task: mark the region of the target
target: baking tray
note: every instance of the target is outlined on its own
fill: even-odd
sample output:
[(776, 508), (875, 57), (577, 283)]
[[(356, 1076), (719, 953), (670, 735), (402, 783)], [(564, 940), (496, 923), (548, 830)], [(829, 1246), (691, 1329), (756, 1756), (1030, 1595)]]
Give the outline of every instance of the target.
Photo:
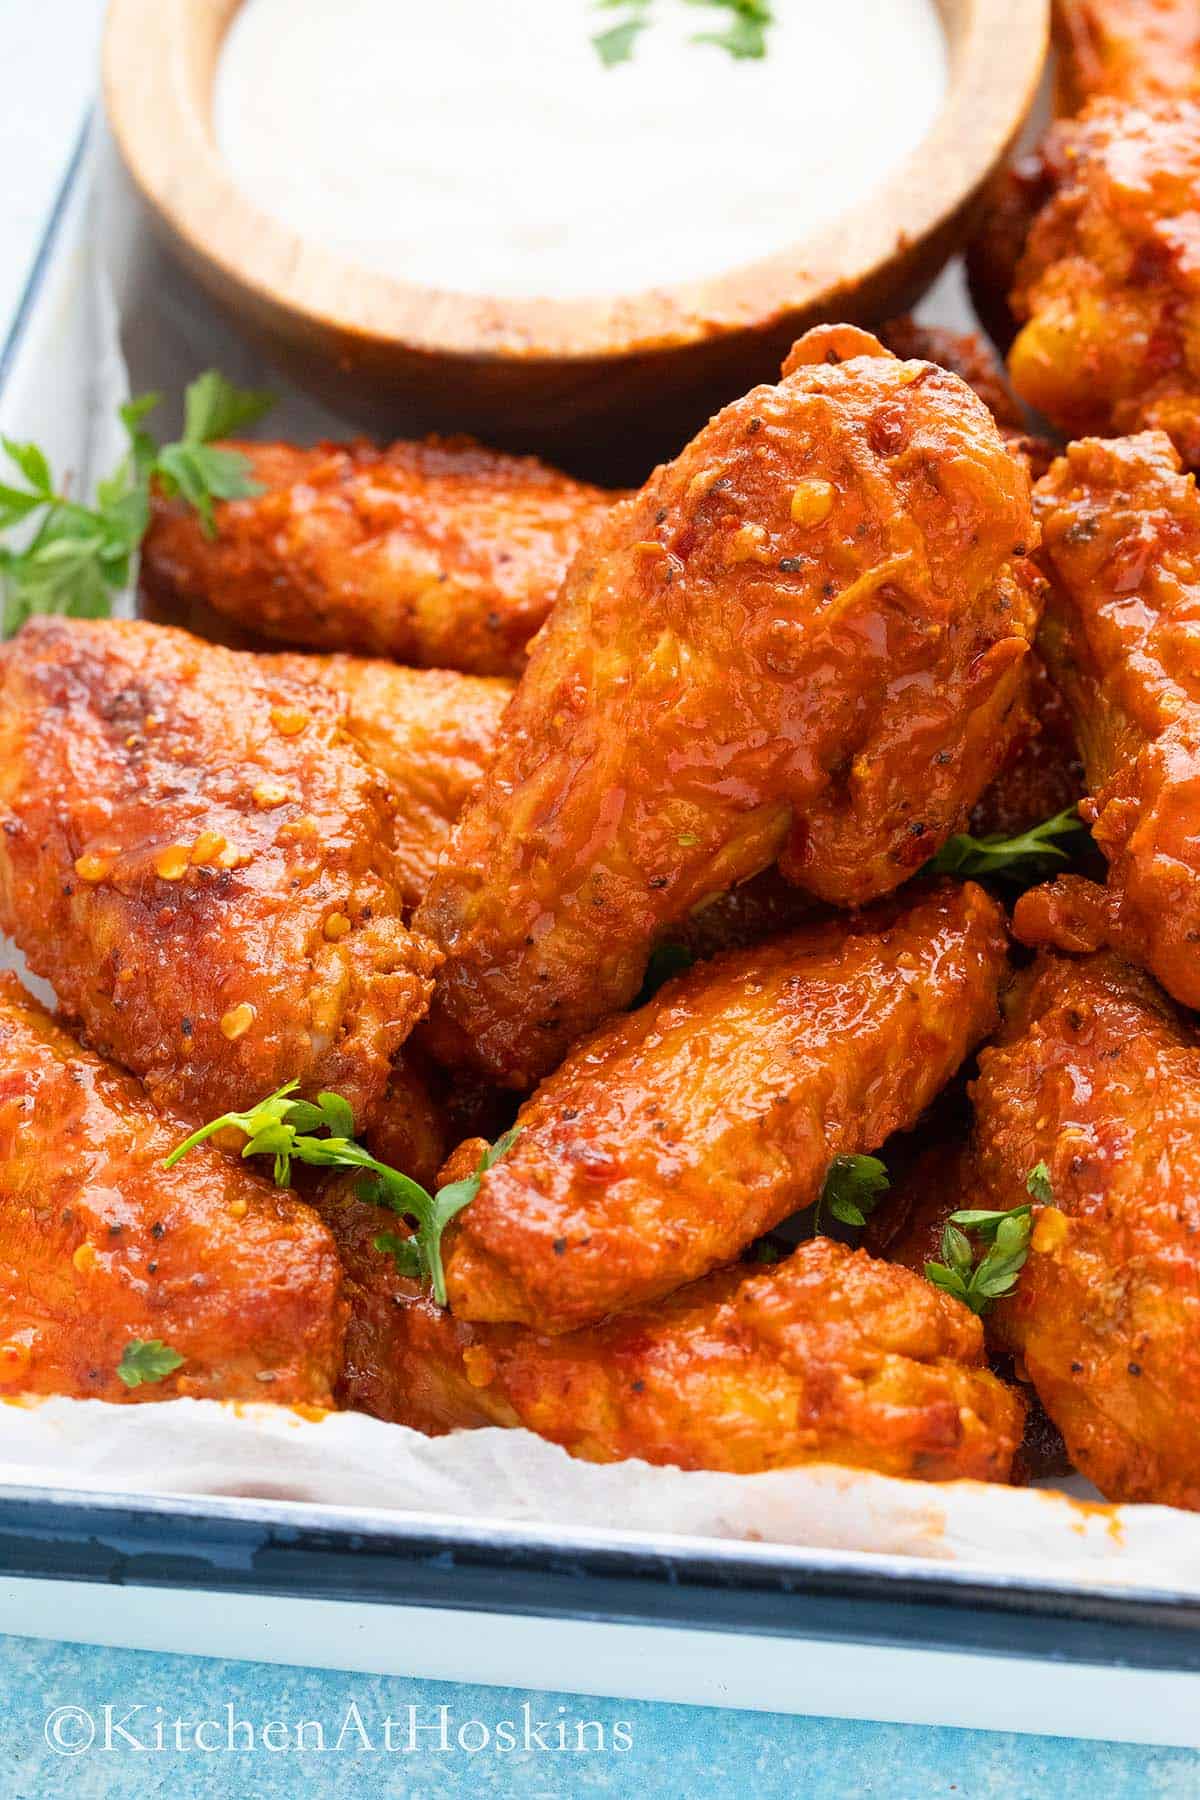
[[(0, 1630), (37, 1636), (434, 1678), (882, 1720), (1032, 1731), (1177, 1745), (1200, 1745), (1200, 1600), (1150, 1588), (1098, 1588), (896, 1556), (794, 1549), (720, 1540), (473, 1522), (402, 1513), (235, 1498), (177, 1498), (0, 1486)], [(92, 278), (87, 233), (95, 147), (86, 128), (72, 158), (0, 360), (0, 418), (29, 420), (31, 400), (46, 398), (46, 448), (68, 441), (87, 399), (96, 353), (84, 300)]]

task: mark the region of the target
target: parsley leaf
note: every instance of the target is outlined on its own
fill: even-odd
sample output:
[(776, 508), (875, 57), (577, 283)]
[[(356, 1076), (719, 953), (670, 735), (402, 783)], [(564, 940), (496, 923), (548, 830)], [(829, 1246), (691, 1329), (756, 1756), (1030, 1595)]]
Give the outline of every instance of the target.
[(186, 1359), (158, 1339), (142, 1340), (134, 1338), (125, 1345), (116, 1373), (122, 1382), (131, 1389), (146, 1383), (158, 1383), (182, 1365)]
[[(1032, 1226), (1032, 1208), (1028, 1203), (1006, 1211), (961, 1211), (953, 1213), (943, 1230), (941, 1245), (942, 1263), (926, 1263), (924, 1274), (935, 1285), (956, 1297), (978, 1314), (984, 1313), (992, 1302), (1013, 1292), (1027, 1258)], [(977, 1265), (967, 1232), (975, 1232), (989, 1247)]]
[[(735, 60), (761, 59), (767, 54), (767, 29), (776, 21), (769, 0), (689, 0), (690, 4), (720, 9), (730, 15), (726, 30), (695, 34), (691, 41), (697, 44), (710, 44), (725, 49)], [(650, 24), (650, 0), (593, 0), (598, 9), (622, 12), (622, 18), (615, 24), (593, 36), (592, 43), (605, 67), (611, 68), (632, 59), (638, 37)]]
[(162, 400), (158, 394), (146, 394), (120, 407), (120, 417), (129, 439), (128, 452), (112, 475), (97, 483), (94, 506), (87, 506), (71, 498), (64, 483), (57, 483), (44, 452), (35, 444), (0, 438), (0, 451), (24, 484), (15, 479), (0, 481), (0, 533), (24, 526), (24, 546), (20, 550), (0, 545), (0, 633), (10, 635), (33, 613), (60, 613), (79, 618), (107, 616), (113, 598), (129, 581), (133, 561), (149, 521), (151, 483), (156, 480), (168, 495), (180, 494), (198, 513), (207, 536), (215, 533), (213, 501), (246, 497), (259, 492), (242, 453), (212, 446), (211, 440), (261, 416), (272, 402), (267, 394), (236, 388), (212, 369), (190, 384), (185, 395), (185, 429), (181, 441), (160, 447), (143, 422)]
[(923, 873), (960, 875), (965, 877), (992, 876), (1024, 883), (1040, 878), (1054, 862), (1068, 862), (1072, 854), (1055, 840), (1087, 830), (1073, 805), (1028, 831), (1008, 839), (996, 833), (979, 839), (964, 833), (951, 837), (925, 866)]
[(1049, 1168), (1044, 1161), (1040, 1161), (1029, 1173), (1026, 1179), (1026, 1190), (1034, 1200), (1044, 1204), (1052, 1203), (1054, 1196)]
[(821, 1194), (816, 1204), (813, 1222), (814, 1234), (820, 1234), (822, 1209), (827, 1206), (834, 1218), (848, 1225), (863, 1226), (891, 1185), (886, 1167), (882, 1161), (873, 1156), (857, 1154), (836, 1156), (828, 1168)]
[(289, 1186), (293, 1162), (320, 1167), (361, 1170), (366, 1177), (359, 1194), (416, 1223), (412, 1237), (383, 1233), (375, 1241), (375, 1248), (392, 1253), (403, 1272), (430, 1282), (437, 1303), (447, 1304), (440, 1240), (448, 1222), (476, 1196), (482, 1175), (509, 1150), (520, 1128), (509, 1131), (487, 1150), (472, 1176), (446, 1185), (433, 1194), (407, 1175), (375, 1159), (354, 1140), (355, 1121), (349, 1104), (340, 1094), (320, 1093), (315, 1102), (291, 1098), (299, 1084), (293, 1080), (246, 1112), (229, 1112), (203, 1126), (178, 1145), (165, 1160), (164, 1168), (171, 1168), (191, 1149), (225, 1129), (237, 1129), (247, 1137), (241, 1156), (271, 1155), (276, 1186)]

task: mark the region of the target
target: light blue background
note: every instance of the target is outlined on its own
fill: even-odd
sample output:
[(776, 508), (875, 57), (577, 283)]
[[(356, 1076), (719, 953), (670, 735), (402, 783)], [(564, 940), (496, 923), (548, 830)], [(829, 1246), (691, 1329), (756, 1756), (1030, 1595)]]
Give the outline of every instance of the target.
[[(731, 1794), (759, 1800), (887, 1795), (889, 1800), (1014, 1800), (1087, 1791), (1091, 1800), (1192, 1800), (1200, 1794), (1200, 1754), (1029, 1738), (541, 1695), (110, 1650), (0, 1637), (0, 1795), (6, 1800), (170, 1795), (170, 1800), (198, 1800), (202, 1796), (290, 1800), (310, 1794), (335, 1797), (475, 1795), (517, 1800), (597, 1794), (696, 1799)], [(423, 1720), (444, 1702), (457, 1720), (513, 1718), (525, 1698), (534, 1699), (536, 1716), (554, 1719), (561, 1703), (570, 1717), (631, 1722), (634, 1748), (626, 1755), (466, 1754), (309, 1753), (97, 1750), (75, 1757), (56, 1756), (43, 1742), (43, 1724), (54, 1707), (73, 1704), (92, 1712), (142, 1703), (141, 1721), (153, 1721), (155, 1708), (192, 1719), (217, 1716), (231, 1702), (238, 1718), (320, 1719), (331, 1744), (352, 1699), (373, 1733), (390, 1710), (400, 1718), (414, 1704)], [(0, 0), (4, 105), (0, 113), (0, 259), (0, 341), (95, 79), (98, 0)]]
[[(403, 1795), (426, 1800), (467, 1794), (485, 1800), (585, 1800), (588, 1795), (636, 1796), (638, 1800), (705, 1800), (716, 1795), (762, 1800), (879, 1795), (891, 1800), (1034, 1800), (1086, 1792), (1092, 1800), (1191, 1800), (1200, 1793), (1200, 1753), (971, 1732), (865, 1724), (442, 1684), (0, 1638), (0, 1792), (9, 1800), (120, 1800), (147, 1797), (295, 1800), (308, 1794), (360, 1800)], [(274, 1718), (322, 1722), (326, 1752), (94, 1750), (77, 1756), (57, 1756), (44, 1744), (43, 1725), (53, 1708), (73, 1704), (101, 1718), (105, 1702), (122, 1712), (138, 1702), (146, 1709), (126, 1727), (148, 1742), (158, 1707), (172, 1719), (224, 1718), (226, 1703), (251, 1722)], [(445, 1703), (456, 1721), (516, 1718), (525, 1699), (533, 1701), (535, 1718), (555, 1720), (561, 1704), (570, 1719), (629, 1722), (634, 1743), (628, 1753), (584, 1756), (555, 1752), (383, 1753), (381, 1723), (390, 1710), (403, 1734), (410, 1704), (424, 1723)], [(352, 1700), (378, 1750), (331, 1749)]]

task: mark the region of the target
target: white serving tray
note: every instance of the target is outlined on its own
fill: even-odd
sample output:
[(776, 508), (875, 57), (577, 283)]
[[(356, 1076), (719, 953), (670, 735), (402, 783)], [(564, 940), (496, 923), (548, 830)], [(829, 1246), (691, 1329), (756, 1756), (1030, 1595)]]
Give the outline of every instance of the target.
[[(40, 1483), (0, 1486), (0, 1630), (88, 1642), (457, 1680), (846, 1717), (1200, 1745), (1200, 1578), (1181, 1591), (1162, 1579), (1095, 1577), (1076, 1564), (1014, 1564), (783, 1545), (548, 1522), (395, 1510), (223, 1493), (169, 1494), (164, 1476), (150, 1485)], [(0, 430), (38, 439), (83, 491), (112, 458), (111, 421), (94, 399), (112, 390), (97, 251), (117, 292), (132, 387), (178, 390), (181, 376), (215, 362), (234, 378), (261, 384), (263, 366), (149, 244), (105, 145), (83, 144), (73, 161), (0, 365)], [(281, 436), (336, 433), (345, 426), (293, 391), (271, 421)], [(952, 271), (925, 305), (925, 317), (958, 327), (971, 324), (959, 278)], [(1167, 1537), (1189, 1521), (1154, 1509)]]

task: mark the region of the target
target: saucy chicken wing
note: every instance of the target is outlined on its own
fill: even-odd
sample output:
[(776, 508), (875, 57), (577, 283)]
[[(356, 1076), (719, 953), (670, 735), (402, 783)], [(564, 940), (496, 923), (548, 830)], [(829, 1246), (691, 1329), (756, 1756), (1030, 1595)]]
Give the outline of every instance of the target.
[(317, 649), (371, 652), (418, 665), (490, 675), (520, 673), (528, 642), (544, 620), (582, 536), (603, 517), (616, 495), (574, 480), (534, 460), (493, 453), (469, 442), (397, 443), (383, 450), (361, 441), (346, 445), (238, 444), (263, 492), (217, 505), (217, 536), (207, 538), (194, 511), (183, 502), (157, 497), (142, 552), (141, 580), (156, 604), (198, 601), (261, 636)]
[(479, 784), (491, 758), (500, 720), (512, 694), (512, 684), (502, 679), (470, 676), (449, 670), (412, 669), (382, 659), (284, 654), (258, 658), (259, 669), (299, 680), (316, 680), (346, 702), (345, 726), (368, 761), (386, 775), (391, 791), (396, 876), (406, 911), (415, 907), (425, 892), (450, 829)]
[[(445, 1266), (451, 1309), (463, 1319), (522, 1323), (555, 1333), (592, 1323), (609, 1313), (649, 1302), (735, 1258), (748, 1243), (817, 1198), (834, 1156), (874, 1149), (893, 1131), (912, 1124), (997, 1019), (997, 992), (1006, 968), (1006, 939), (1000, 909), (974, 884), (947, 884), (853, 918), (840, 917), (741, 952), (726, 953), (668, 982), (645, 1007), (612, 1021), (576, 1048), (519, 1110), (515, 1144), (482, 1177), (476, 1198), (446, 1230)], [(463, 1145), (445, 1174), (456, 1179), (476, 1166), (479, 1145)]]
[(1155, 96), (1168, 97), (1200, 93), (1200, 13), (1195, 0), (1054, 0), (1054, 33), (1056, 49), (1056, 109), (1060, 114), (1075, 115), (1090, 101), (1100, 97), (1133, 102)]
[(386, 788), (346, 736), (343, 707), (319, 686), (263, 671), (254, 657), (215, 647), (160, 625), (40, 618), (0, 650), (0, 921), (97, 1049), (143, 1077), (157, 1102), (203, 1118), (252, 1104), (288, 1080), (341, 1092), (364, 1124), (385, 1091), (392, 1056), (425, 1008), (437, 956), (400, 923), (401, 881), (390, 846), (391, 806)]
[(1200, 178), (1200, 103), (1184, 100), (1151, 100), (1137, 106), (1095, 101), (1079, 118), (1054, 125), (1042, 152), (1053, 193), (1033, 224), (1016, 276), (1011, 305), (1021, 328), (1009, 351), (1009, 368), (1017, 395), (1052, 421), (1065, 436), (1111, 435), (1155, 427), (1168, 431), (1188, 466), (1200, 464), (1200, 298), (1196, 285), (1195, 194)]
[(1200, 1098), (1200, 1048), (1195, 1033), (1146, 975), (1106, 951), (1080, 960), (1044, 952), (1019, 980), (999, 1042), (981, 1053), (976, 1085), (972, 1207), (1008, 1209), (1028, 1202), (1027, 1176), (1040, 1162), (1047, 1166), (1053, 1201), (1036, 1207), (1030, 1253), (1014, 1294), (996, 1304), (988, 1323), (996, 1341), (1014, 1352), (1063, 1437), (1073, 1464), (1112, 1501), (1148, 1501), (1200, 1509)]
[(590, 1026), (634, 997), (661, 929), (775, 861), (801, 889), (836, 904), (857, 905), (899, 886), (961, 825), (1002, 757), (1040, 604), (1040, 582), (1025, 559), (1034, 535), (1026, 471), (1007, 453), (987, 409), (956, 376), (924, 362), (899, 362), (864, 332), (825, 326), (800, 340), (777, 387), (761, 387), (720, 414), (635, 497), (614, 508), (577, 559), (501, 725), (494, 764), (457, 826), (415, 922), (446, 955), (431, 1014), (431, 1044), (450, 1065), (472, 1064), (515, 1087), (531, 1085)]
[(916, 1277), (824, 1238), (812, 1240), (776, 1268), (723, 1270), (659, 1303), (568, 1336), (545, 1337), (517, 1326), (469, 1326), (438, 1307), (372, 1243), (389, 1216), (350, 1198), (325, 1207), (345, 1262), (351, 1305), (341, 1403), (434, 1435), (465, 1427), (522, 1425), (582, 1458), (600, 1463), (636, 1457), (655, 1464), (745, 1473), (823, 1461), (915, 1478), (1007, 1480), (1024, 1419), (1020, 1399), (985, 1368), (981, 1328), (972, 1314)]
[(1052, 584), (1040, 645), (1070, 710), (1084, 765), (1088, 798), (1081, 808), (1109, 865), (1107, 900), (1110, 937), (1147, 966), (1179, 1001), (1200, 1007), (1200, 667), (1195, 652), (1200, 575), (1200, 501), (1193, 476), (1181, 474), (1178, 458), (1164, 435), (1149, 433), (1122, 440), (1076, 442), (1037, 487), (1037, 505), (1043, 533), (1042, 559)]
[[(79, 1046), (9, 975), (0, 975), (0, 1390), (120, 1401), (156, 1400), (183, 1396), (330, 1405), (341, 1362), (345, 1312), (339, 1259), (328, 1231), (309, 1207), (208, 1146), (168, 1172), (163, 1160), (188, 1133), (190, 1125), (157, 1111), (135, 1080)], [(135, 1341), (159, 1342), (183, 1360), (166, 1377), (130, 1387), (117, 1372)]]

